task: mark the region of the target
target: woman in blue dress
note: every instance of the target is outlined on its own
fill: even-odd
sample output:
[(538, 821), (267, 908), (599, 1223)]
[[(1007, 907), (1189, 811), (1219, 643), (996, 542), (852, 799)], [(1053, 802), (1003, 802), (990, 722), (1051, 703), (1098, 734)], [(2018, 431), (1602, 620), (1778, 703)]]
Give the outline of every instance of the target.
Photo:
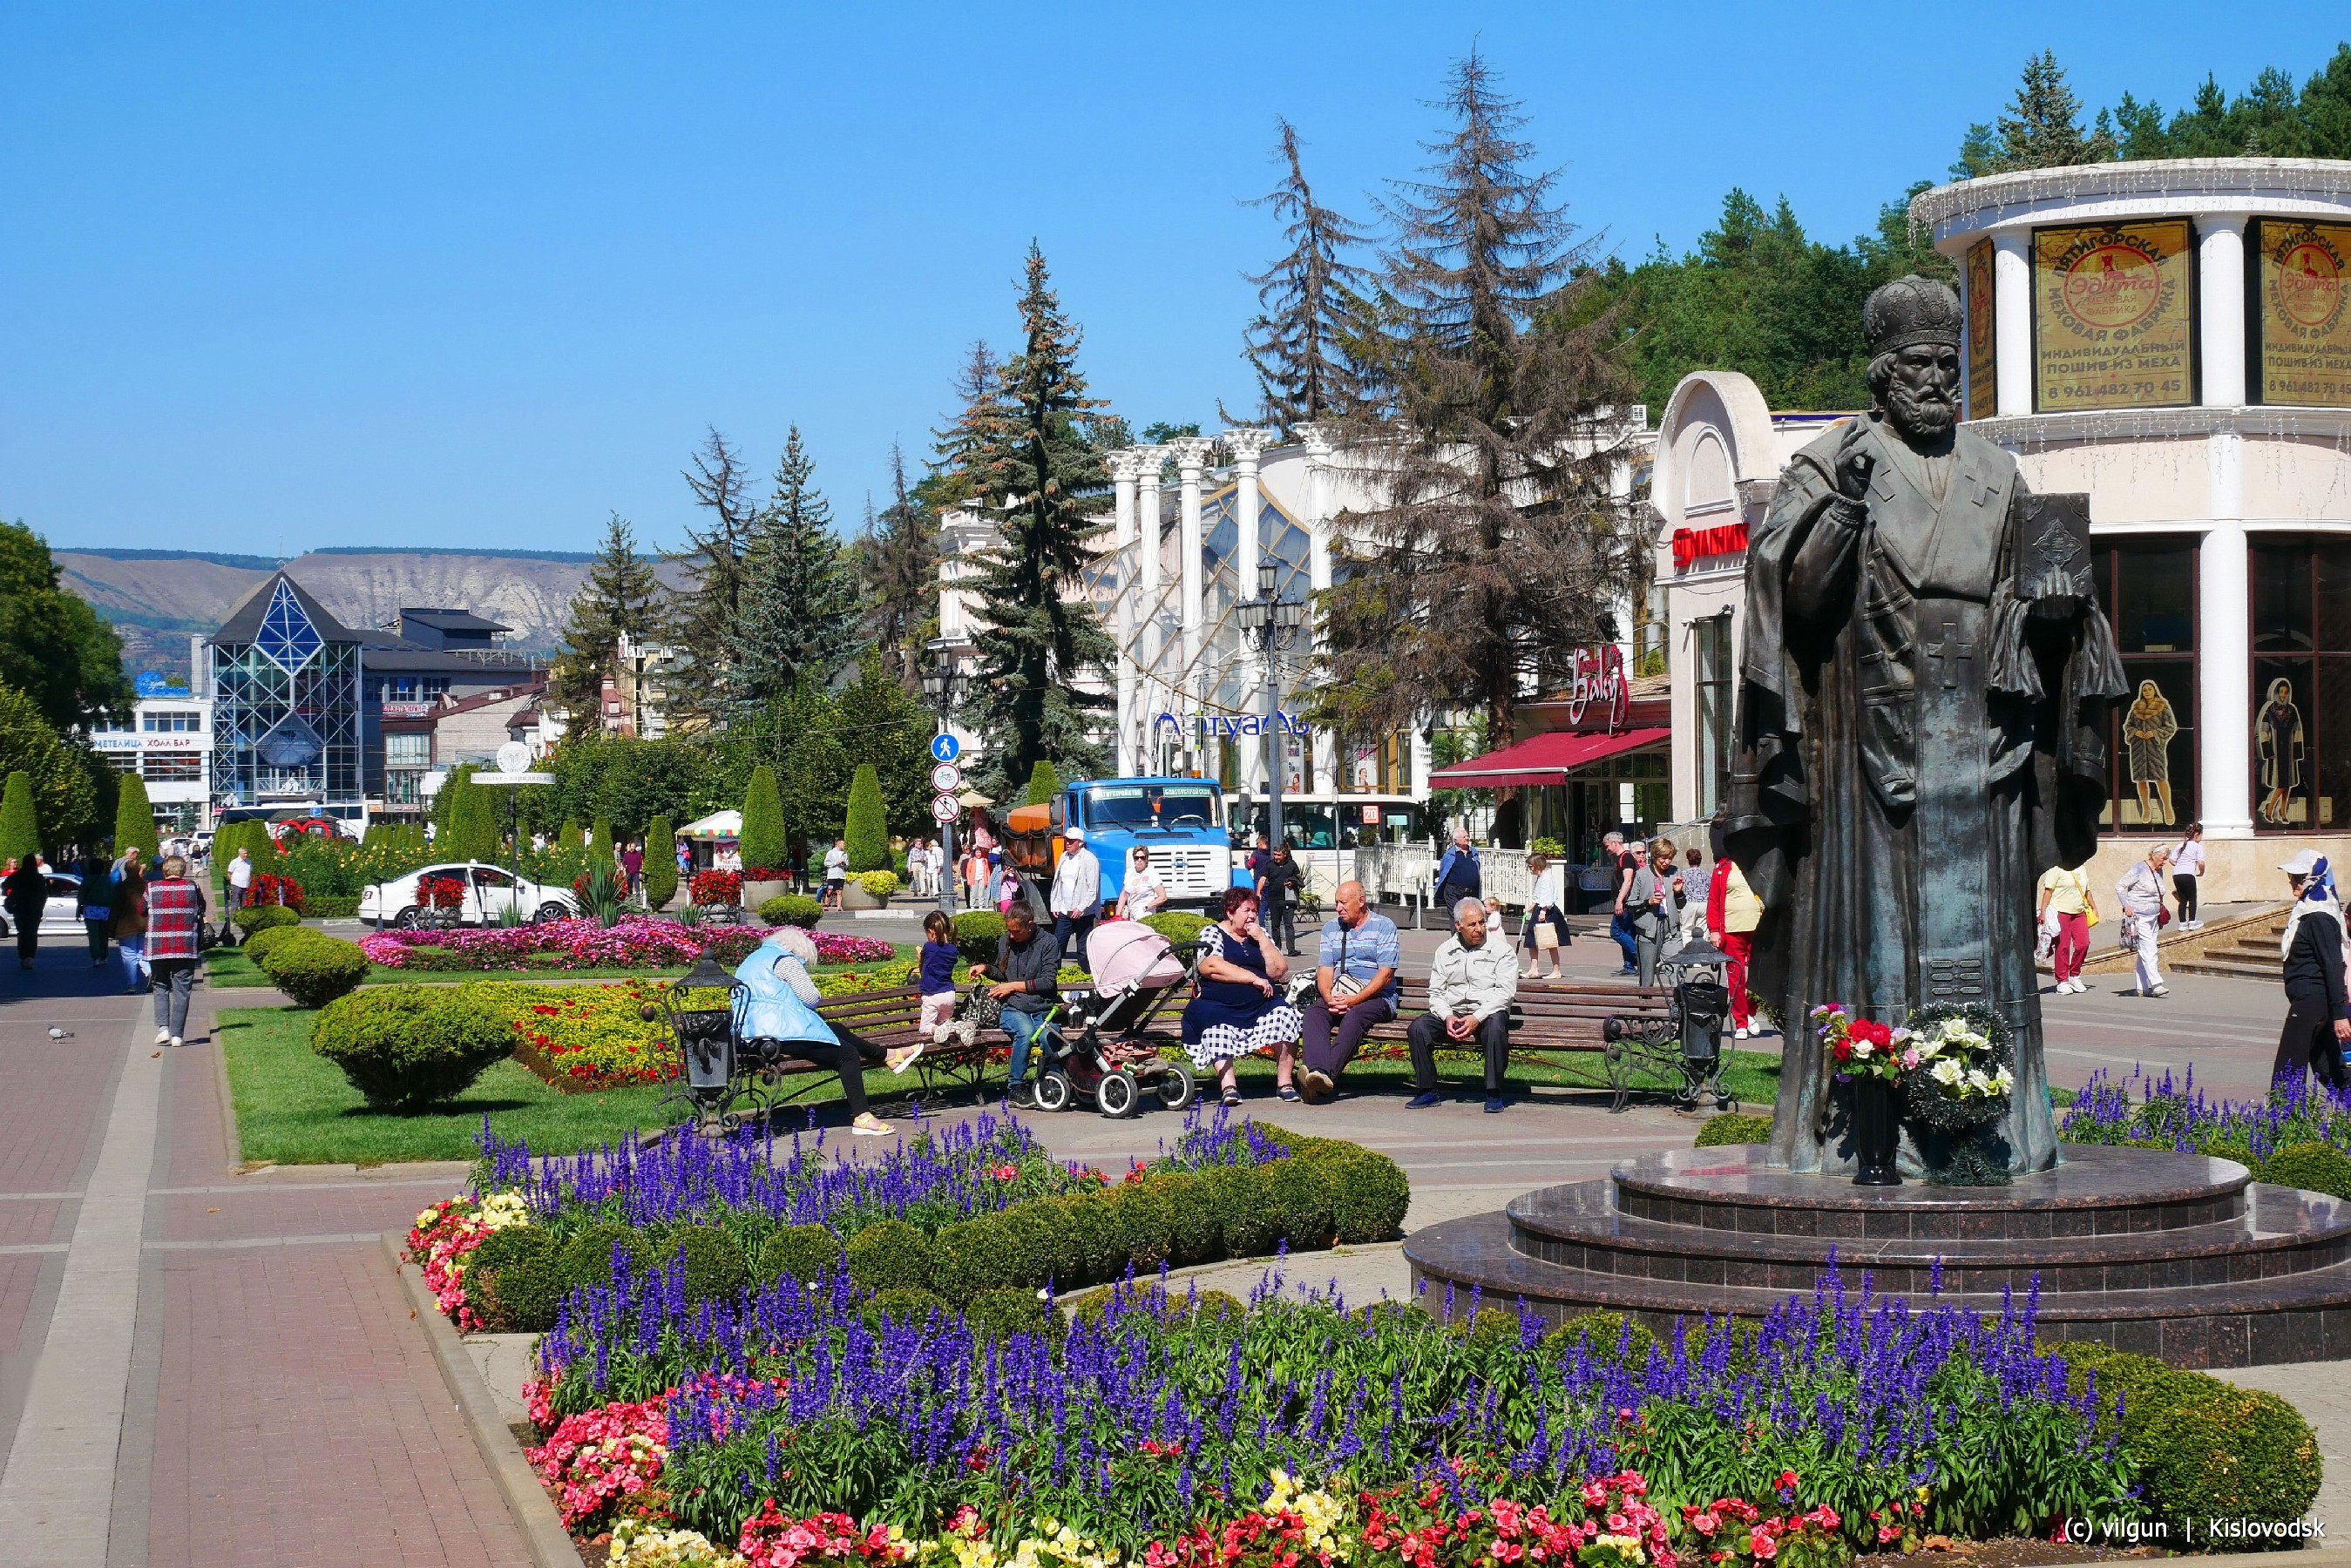
[(1280, 989), (1290, 967), (1280, 949), (1258, 923), (1259, 899), (1254, 890), (1236, 887), (1226, 891), (1222, 919), (1200, 932), (1205, 951), (1198, 967), (1197, 994), (1183, 1012), (1182, 1036), (1186, 1052), (1200, 1071), (1217, 1073), (1226, 1106), (1240, 1105), (1233, 1064), (1237, 1059), (1270, 1046), (1275, 1050), (1279, 1096), (1287, 1101), (1300, 1098), (1290, 1081), (1296, 1045), (1302, 1033), (1302, 1019)]

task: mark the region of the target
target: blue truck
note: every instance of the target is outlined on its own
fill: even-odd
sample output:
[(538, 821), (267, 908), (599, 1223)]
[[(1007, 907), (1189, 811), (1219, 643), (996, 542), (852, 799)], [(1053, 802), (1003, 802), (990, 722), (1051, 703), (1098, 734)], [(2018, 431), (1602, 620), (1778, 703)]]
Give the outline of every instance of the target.
[(1135, 846), (1144, 846), (1170, 898), (1169, 907), (1207, 911), (1236, 880), (1222, 790), (1211, 780), (1182, 775), (1072, 782), (1048, 805), (1017, 807), (1007, 816), (1006, 849), (1017, 869), (1042, 893), (1049, 886), (1064, 845), (1064, 828), (1079, 826), (1102, 867), (1102, 897), (1105, 905), (1117, 899)]

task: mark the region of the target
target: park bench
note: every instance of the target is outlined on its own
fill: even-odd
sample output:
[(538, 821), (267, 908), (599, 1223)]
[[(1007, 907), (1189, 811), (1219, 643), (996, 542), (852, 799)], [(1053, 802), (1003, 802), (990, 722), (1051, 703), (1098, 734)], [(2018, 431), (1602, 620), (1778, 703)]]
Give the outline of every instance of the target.
[[(1634, 1092), (1622, 1054), (1613, 1050), (1605, 1033), (1611, 1017), (1639, 1024), (1670, 1021), (1671, 993), (1666, 990), (1591, 982), (1522, 982), (1512, 1007), (1511, 1054), (1541, 1063), (1562, 1054), (1599, 1053), (1619, 1110)], [(820, 1014), (886, 1049), (914, 1043), (919, 1036), (920, 992), (913, 985), (866, 991), (827, 998), (817, 1007)], [(1000, 1032), (990, 1029), (971, 1045), (929, 1044), (913, 1069), (924, 1097), (965, 1092), (985, 1099), (987, 1078), (999, 1071), (1006, 1044)], [(831, 1070), (789, 1055), (761, 1062), (738, 1060), (737, 1075), (759, 1073), (767, 1076), (766, 1101), (771, 1106), (791, 1104), (829, 1082)], [(1427, 1010), (1426, 978), (1400, 979), (1400, 1013), (1372, 1031), (1368, 1041), (1402, 1045), (1412, 1019)], [(1177, 1010), (1172, 1006), (1147, 1037), (1165, 1047), (1176, 1045)], [(1084, 985), (1063, 983), (1062, 992), (1083, 992)]]

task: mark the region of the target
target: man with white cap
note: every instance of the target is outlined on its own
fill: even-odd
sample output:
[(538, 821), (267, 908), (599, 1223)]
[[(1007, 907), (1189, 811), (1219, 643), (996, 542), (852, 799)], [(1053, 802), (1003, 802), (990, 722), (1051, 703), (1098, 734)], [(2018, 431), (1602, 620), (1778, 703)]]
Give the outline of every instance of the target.
[(2283, 986), (2290, 1005), (2273, 1066), (2273, 1078), (2290, 1075), (2298, 1085), (2304, 1072), (2313, 1071), (2338, 1092), (2346, 1086), (2345, 1054), (2351, 1046), (2351, 994), (2346, 994), (2342, 915), (2327, 859), (2306, 848), (2279, 867), (2287, 875), (2294, 901), (2282, 940)]
[(1063, 829), (1064, 850), (1055, 871), (1049, 899), (1056, 942), (1066, 958), (1081, 968), (1088, 968), (1084, 945), (1098, 915), (1101, 900), (1101, 872), (1099, 863), (1086, 845), (1083, 830), (1073, 825)]

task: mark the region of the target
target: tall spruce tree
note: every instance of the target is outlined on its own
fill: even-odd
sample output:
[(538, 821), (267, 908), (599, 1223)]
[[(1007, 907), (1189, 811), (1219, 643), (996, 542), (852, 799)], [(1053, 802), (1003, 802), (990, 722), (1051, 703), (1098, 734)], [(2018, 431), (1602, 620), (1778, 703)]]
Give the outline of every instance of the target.
[(604, 544), (571, 601), (563, 635), (564, 648), (555, 663), (551, 679), (554, 697), (569, 713), (569, 733), (587, 733), (603, 726), (601, 687), (606, 675), (618, 675), (618, 648), (623, 637), (641, 646), (660, 634), (664, 593), (652, 561), (639, 553), (631, 524), (615, 512), (610, 517)]
[(1563, 650), (1614, 635), (1609, 606), (1629, 600), (1637, 583), (1638, 536), (1611, 493), (1612, 470), (1627, 457), (1610, 414), (1630, 400), (1617, 308), (1594, 300), (1587, 251), (1552, 194), (1556, 173), (1532, 171), (1516, 103), (1499, 96), (1488, 64), (1475, 53), (1454, 67), (1446, 100), (1456, 129), (1428, 148), (1435, 159), (1424, 182), (1400, 182), (1386, 210), (1396, 234), (1384, 280), (1401, 314), (1383, 342), (1383, 373), (1395, 389), (1396, 410), (1364, 462), (1379, 502), (1356, 514), (1349, 571), (1324, 600), (1331, 639), (1321, 705), (1326, 719), (1354, 733), (1381, 733), (1463, 708), (1483, 713), (1494, 745), (1510, 742), (1522, 678)]
[(713, 427), (684, 475), (698, 506), (706, 514), (703, 526), (688, 529), (688, 545), (674, 559), (686, 566), (691, 583), (674, 596), (670, 613), (671, 633), (677, 649), (678, 663), (666, 697), (674, 717), (707, 722), (720, 716), (730, 684), (730, 638), (740, 617), (751, 542), (757, 528), (759, 510), (749, 497), (749, 474), (736, 449)]
[(919, 501), (936, 514), (971, 502), (984, 489), (984, 469), (994, 430), (1003, 416), (1004, 369), (984, 340), (974, 340), (956, 379), (956, 411), (946, 427), (934, 431), (934, 455), (928, 472), (914, 492)]
[(866, 633), (892, 676), (909, 691), (918, 690), (927, 634), (935, 622), (938, 585), (937, 524), (930, 507), (909, 492), (903, 452), (894, 441), (891, 452), (893, 500), (867, 527), (859, 541), (856, 555), (859, 577), (864, 599)]
[(1104, 463), (1087, 441), (1081, 421), (1096, 406), (1075, 363), (1081, 334), (1063, 315), (1040, 250), (1032, 242), (1020, 303), (1025, 348), (1003, 369), (1001, 404), (987, 421), (976, 503), (1000, 522), (1000, 538), (979, 557), (978, 594), (985, 623), (976, 635), (977, 678), (963, 716), (983, 742), (978, 788), (998, 799), (1009, 798), (1040, 759), (1054, 761), (1064, 774), (1090, 777), (1107, 765), (1102, 749), (1089, 735), (1090, 716), (1110, 707), (1112, 699), (1080, 683), (1109, 664), (1116, 651), (1079, 580), (1106, 527), (1100, 512), (1108, 487)]
[(1247, 276), (1259, 289), (1259, 310), (1247, 327), (1245, 356), (1256, 374), (1261, 397), (1258, 422), (1273, 426), (1288, 440), (1298, 425), (1352, 412), (1364, 401), (1364, 378), (1349, 349), (1358, 341), (1368, 275), (1344, 258), (1368, 244), (1368, 237), (1336, 211), (1317, 202), (1303, 171), (1295, 129), (1281, 119), (1276, 159), (1286, 171), (1273, 191), (1250, 204), (1269, 207), (1282, 223), (1288, 251), (1266, 271)]
[(723, 639), (726, 674), (726, 711), (737, 721), (760, 712), (785, 695), (804, 675), (821, 688), (858, 654), (859, 597), (853, 570), (832, 527), (830, 506), (813, 483), (814, 465), (794, 424), (776, 472), (770, 498), (755, 515), (737, 615)]
[(1992, 125), (1970, 125), (1950, 172), (1959, 179), (1999, 172), (2105, 161), (2116, 156), (2116, 141), (2109, 119), (2103, 112), (2095, 130), (2085, 134), (2080, 124), (2080, 104), (2053, 51), (2046, 49), (2026, 60), (2019, 88), (2009, 108)]

